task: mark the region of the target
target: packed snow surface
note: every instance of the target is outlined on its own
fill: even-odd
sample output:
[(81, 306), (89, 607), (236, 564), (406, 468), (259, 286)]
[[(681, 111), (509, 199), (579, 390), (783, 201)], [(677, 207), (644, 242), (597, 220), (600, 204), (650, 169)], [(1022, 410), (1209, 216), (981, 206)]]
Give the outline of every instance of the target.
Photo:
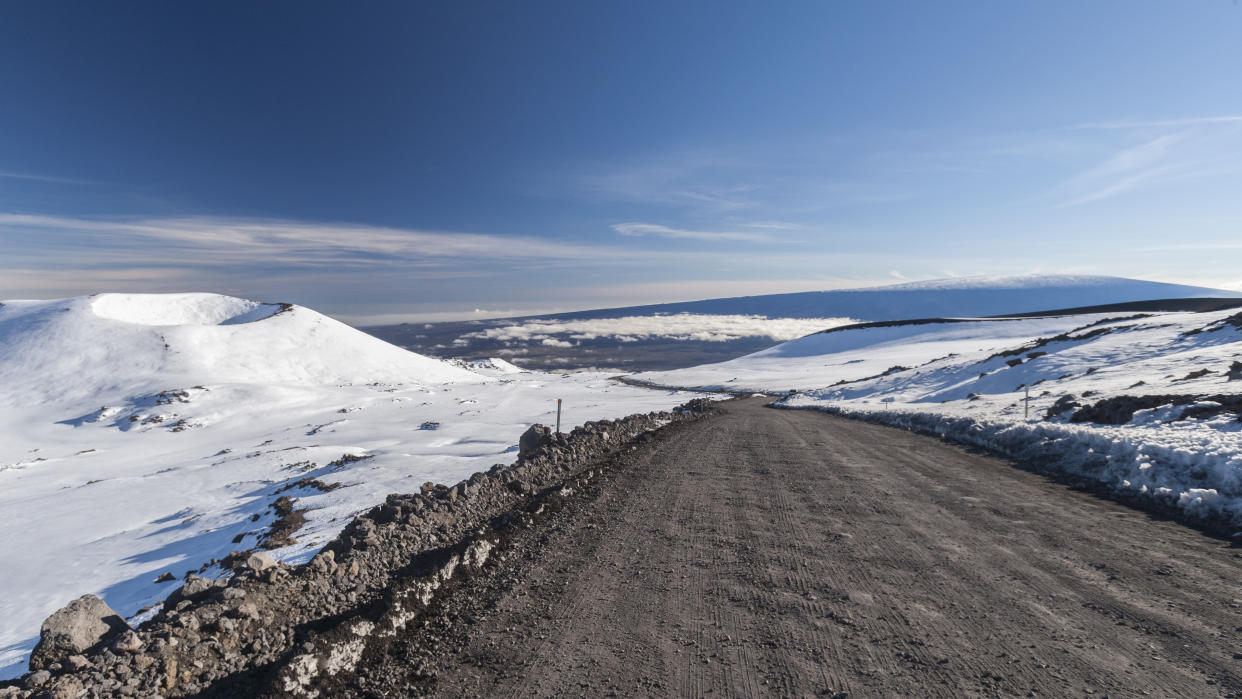
[(407, 352), (305, 308), (208, 294), (104, 295), (49, 301), (7, 301), (0, 305), (0, 514), (3, 593), (0, 597), (0, 678), (21, 674), (43, 618), (72, 599), (93, 592), (124, 615), (132, 615), (169, 594), (178, 582), (154, 583), (166, 570), (177, 578), (233, 551), (255, 547), (276, 518), (270, 504), (283, 494), (295, 498), (309, 520), (292, 545), (272, 551), (279, 559), (305, 561), (353, 517), (395, 492), (415, 492), (426, 481), (451, 483), (515, 458), (517, 438), (531, 422), (554, 423), (557, 398), (564, 399), (564, 429), (592, 420), (671, 408), (693, 396), (625, 387), (598, 373), (554, 374), (527, 372), (500, 359), (459, 366)]
[(1242, 315), (1236, 309), (1201, 313), (1094, 314), (1032, 319), (978, 320), (849, 327), (809, 336), (728, 362), (673, 371), (638, 374), (633, 378), (662, 386), (720, 388), (738, 391), (798, 392), (780, 401), (785, 407), (822, 409), (941, 435), (1097, 480), (1107, 488), (1184, 509), (1189, 516), (1242, 525)]

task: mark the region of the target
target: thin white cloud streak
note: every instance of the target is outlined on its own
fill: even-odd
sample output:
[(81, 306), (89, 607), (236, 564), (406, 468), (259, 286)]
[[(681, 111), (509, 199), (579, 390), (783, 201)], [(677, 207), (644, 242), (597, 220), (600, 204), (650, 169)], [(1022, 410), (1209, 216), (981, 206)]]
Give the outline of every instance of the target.
[(1210, 134), (1189, 130), (1159, 136), (1119, 151), (1100, 164), (1067, 180), (1060, 189), (1072, 193), (1058, 208), (1070, 207), (1098, 201), (1139, 190), (1149, 190), (1187, 180), (1237, 175), (1242, 166), (1231, 154), (1242, 141), (1242, 131), (1235, 129), (1226, 134)]
[(1242, 123), (1242, 116), (1225, 115), (1209, 117), (1194, 117), (1173, 119), (1138, 121), (1122, 121), (1087, 123), (1077, 125), (1071, 128), (1078, 129), (1125, 130), (1155, 128), (1176, 128), (1192, 126), (1218, 124)]
[(622, 163), (609, 162), (593, 165), (591, 174), (567, 175), (577, 189), (595, 198), (663, 207), (719, 216), (737, 216), (744, 213), (756, 217), (807, 215), (835, 209), (908, 201), (917, 197), (910, 189), (860, 173), (861, 179), (837, 174), (826, 176), (823, 162), (828, 156), (803, 142), (770, 144), (745, 157), (717, 154), (690, 153), (673, 156), (661, 154)]
[(752, 279), (689, 280), (629, 283), (570, 288), (565, 290), (566, 295), (585, 300), (587, 308), (613, 307), (657, 303), (670, 303), (732, 297), (866, 287), (889, 282), (881, 274), (876, 276), (859, 279), (839, 277), (807, 279), (782, 278)]
[(664, 225), (632, 222), (615, 224), (611, 226), (613, 230), (622, 235), (631, 237), (648, 236), (717, 242), (724, 241), (757, 242), (771, 242), (773, 239), (771, 235), (755, 233), (737, 232), (730, 232), (696, 231), (672, 228)]
[(1130, 138), (1144, 138), (1141, 142), (1122, 148), (1098, 164), (1066, 180), (1060, 189), (1065, 199), (1057, 208), (1071, 207), (1099, 201), (1138, 190), (1151, 190), (1180, 181), (1215, 176), (1236, 175), (1242, 168), (1234, 155), (1242, 144), (1242, 118), (1235, 115), (1140, 122), (1120, 122), (1096, 125), (1099, 129), (1127, 132)]
[(159, 291), (187, 291), (193, 284), (189, 282), (182, 270), (142, 268), (110, 269), (74, 269), (71, 274), (50, 273), (47, 269), (0, 268), (0, 298), (13, 300), (20, 296), (40, 299), (69, 297), (82, 294), (85, 289), (94, 291), (143, 289)]
[(347, 224), (306, 223), (293, 221), (208, 218), (182, 218), (111, 220), (0, 213), (0, 237), (35, 232), (44, 237), (25, 255), (42, 256), (50, 263), (65, 261), (63, 255), (91, 264), (130, 262), (136, 267), (162, 265), (188, 267), (252, 265), (258, 263), (288, 266), (365, 268), (399, 263), (411, 266), (438, 266), (449, 260), (571, 262), (594, 260), (606, 255), (613, 259), (647, 259), (651, 253), (561, 243), (537, 238), (500, 236), (487, 234), (434, 232)]
[(535, 320), (466, 334), (454, 341), (458, 345), (467, 345), (471, 339), (485, 339), (506, 342), (536, 342), (563, 347), (570, 343), (600, 339), (612, 339), (624, 342), (654, 339), (687, 340), (709, 342), (725, 342), (750, 337), (767, 337), (777, 341), (786, 341), (826, 329), (857, 322), (848, 318), (795, 319), (747, 315), (682, 314), (599, 319), (573, 320)]
[(787, 231), (800, 230), (804, 227), (798, 224), (768, 221), (761, 221), (757, 222), (739, 223), (733, 224), (740, 227), (761, 229), (768, 230), (778, 230)]
[(490, 309), (481, 309), (453, 311), (441, 311), (418, 313), (405, 312), (357, 314), (347, 313), (333, 313), (332, 317), (357, 327), (392, 325), (405, 323), (416, 324), (446, 322), (458, 322), (543, 315), (566, 312), (574, 310), (590, 310), (583, 308), (554, 308), (543, 306), (526, 308)]
[(66, 184), (92, 184), (84, 180), (69, 178), (8, 171), (0, 171), (0, 178), (24, 180), (38, 182)]
[[(739, 263), (737, 253), (720, 249), (668, 251), (649, 246), (562, 243), (540, 238), (416, 231), (351, 224), (220, 218), (86, 218), (8, 213), (0, 215), (0, 298), (60, 298), (104, 291), (145, 292), (208, 291), (263, 299), (306, 303), (326, 312), (359, 317), (376, 314), (378, 303), (357, 301), (364, 298), (403, 299), (411, 316), (444, 310), (446, 298), (467, 317), (474, 304), (495, 303), (497, 289), (512, 288), (515, 296), (499, 301), (507, 307), (530, 306), (529, 314), (576, 299), (573, 310), (595, 304), (628, 305), (632, 298), (617, 296), (606, 299), (589, 289), (579, 296), (547, 275), (561, 269), (572, 280), (588, 270), (606, 286), (616, 269), (634, 269), (676, 280), (686, 271), (730, 267)], [(791, 272), (790, 262), (807, 265), (816, 256), (780, 254), (765, 250), (746, 255), (746, 265), (766, 264), (771, 269)], [(832, 252), (831, 263), (846, 264), (849, 253)]]
[(1082, 192), (1060, 205), (1064, 207), (1076, 206), (1118, 195), (1134, 188), (1165, 178), (1179, 169), (1179, 163), (1169, 161), (1169, 155), (1173, 147), (1188, 136), (1185, 131), (1161, 136), (1118, 152), (1102, 163), (1076, 176), (1067, 182), (1067, 188)]
[(754, 166), (733, 157), (710, 154), (683, 153), (675, 157), (664, 155), (646, 159), (642, 162), (610, 166), (602, 174), (597, 166), (591, 174), (572, 176), (579, 190), (591, 196), (626, 202), (672, 206), (719, 213), (747, 209), (754, 206), (753, 195), (758, 188), (727, 173), (750, 172)]
[(1189, 243), (1147, 246), (1133, 248), (1133, 252), (1167, 252), (1184, 251), (1188, 252), (1203, 251), (1242, 250), (1242, 243), (1236, 242), (1206, 242), (1202, 243)]

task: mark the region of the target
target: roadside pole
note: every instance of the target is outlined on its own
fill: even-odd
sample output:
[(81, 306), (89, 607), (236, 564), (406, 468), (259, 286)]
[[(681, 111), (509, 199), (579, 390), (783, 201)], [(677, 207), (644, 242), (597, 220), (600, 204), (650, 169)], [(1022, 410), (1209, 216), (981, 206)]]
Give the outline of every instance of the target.
[(556, 434), (559, 434), (561, 430), (561, 413), (562, 399), (557, 398)]
[(1030, 403), (1030, 390), (1029, 386), (1025, 386), (1025, 412), (1024, 419), (1029, 421), (1029, 417), (1030, 413), (1029, 411)]

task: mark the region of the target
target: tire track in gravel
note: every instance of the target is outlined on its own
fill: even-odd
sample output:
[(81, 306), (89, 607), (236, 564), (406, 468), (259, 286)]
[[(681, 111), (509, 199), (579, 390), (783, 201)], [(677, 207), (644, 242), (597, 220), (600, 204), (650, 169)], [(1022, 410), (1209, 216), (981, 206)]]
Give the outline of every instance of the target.
[(449, 593), (403, 643), (409, 653), (369, 659), (346, 696), (388, 696), (427, 693), (449, 696), (680, 695), (1018, 696), (1242, 696), (1242, 558), (1227, 544), (1191, 529), (1076, 491), (1001, 461), (919, 435), (816, 413), (765, 409), (759, 400), (725, 403), (720, 414), (667, 431), (613, 465), (565, 509), (515, 536), (485, 571)]

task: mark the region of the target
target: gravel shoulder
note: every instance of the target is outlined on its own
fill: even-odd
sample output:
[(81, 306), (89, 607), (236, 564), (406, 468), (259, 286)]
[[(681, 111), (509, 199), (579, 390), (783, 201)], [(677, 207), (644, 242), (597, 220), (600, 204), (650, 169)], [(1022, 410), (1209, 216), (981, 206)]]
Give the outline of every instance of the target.
[(504, 537), (489, 565), (452, 588), (385, 655), (369, 658), (328, 692), (345, 696), (443, 695), (542, 696), (618, 694), (892, 696), (1230, 696), (1242, 689), (1242, 558), (1224, 541), (1069, 488), (996, 459), (923, 436), (809, 411), (776, 411), (755, 399), (726, 402), (719, 414), (667, 430), (612, 464), (580, 491), (555, 502)]

